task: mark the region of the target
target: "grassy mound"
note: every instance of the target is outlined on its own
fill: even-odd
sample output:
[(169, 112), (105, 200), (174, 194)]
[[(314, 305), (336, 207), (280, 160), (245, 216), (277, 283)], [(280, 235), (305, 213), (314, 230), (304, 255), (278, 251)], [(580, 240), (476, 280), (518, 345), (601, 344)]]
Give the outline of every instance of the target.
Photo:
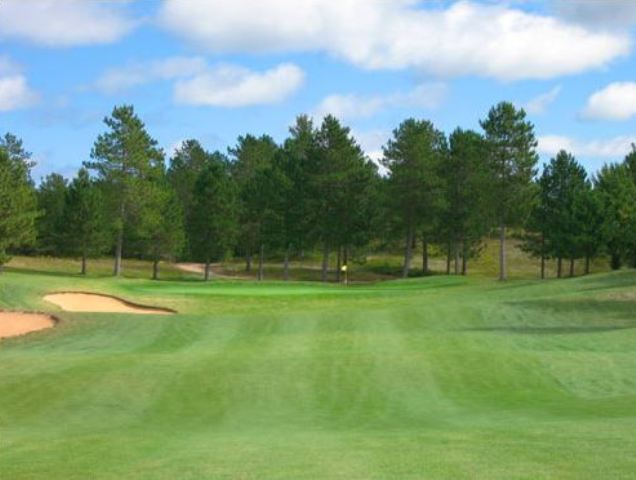
[(334, 479), (406, 478), (563, 479), (630, 478), (636, 470), (636, 361), (635, 272), (624, 272), (542, 283), (528, 280), (505, 283), (443, 276), (345, 288), (334, 285), (268, 283), (119, 280), (12, 272), (0, 275), (0, 309), (47, 310), (41, 296), (50, 291), (90, 289), (176, 309), (180, 314), (166, 317), (60, 312), (60, 327), (0, 342), (0, 476), (13, 479), (199, 479), (203, 478)]

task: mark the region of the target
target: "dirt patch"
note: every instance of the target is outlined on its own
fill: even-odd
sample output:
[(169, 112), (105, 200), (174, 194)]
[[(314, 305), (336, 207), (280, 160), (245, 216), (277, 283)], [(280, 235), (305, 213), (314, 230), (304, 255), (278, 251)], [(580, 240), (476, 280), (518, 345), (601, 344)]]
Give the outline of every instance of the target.
[(56, 318), (45, 314), (34, 313), (12, 312), (0, 311), (0, 339), (19, 336), (32, 332), (54, 327), (56, 323)]
[[(211, 265), (211, 272), (212, 276), (216, 278), (227, 279), (252, 279), (251, 277), (238, 273), (230, 275), (223, 272), (221, 264), (215, 263)], [(183, 272), (204, 275), (205, 271), (205, 265), (201, 263), (177, 263), (175, 266)]]
[(54, 304), (66, 311), (73, 312), (112, 313), (153, 314), (160, 314), (164, 315), (177, 313), (173, 310), (165, 308), (146, 306), (137, 304), (112, 296), (99, 294), (79, 292), (62, 292), (45, 295), (44, 300)]

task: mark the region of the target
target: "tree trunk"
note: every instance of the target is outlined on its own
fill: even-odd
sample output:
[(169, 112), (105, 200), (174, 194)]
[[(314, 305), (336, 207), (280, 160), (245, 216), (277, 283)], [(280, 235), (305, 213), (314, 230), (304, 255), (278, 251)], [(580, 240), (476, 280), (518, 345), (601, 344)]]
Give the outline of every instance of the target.
[(454, 271), (455, 275), (459, 275), (460, 271), (460, 258), (459, 247), (458, 242), (455, 242), (454, 247)]
[(410, 270), (411, 259), (412, 253), (412, 242), (413, 230), (410, 224), (407, 228), (406, 240), (405, 245), (404, 260), (402, 276), (404, 278), (408, 278)]
[(545, 275), (546, 259), (544, 254), (542, 252), (541, 256), (540, 267), (540, 279), (543, 280), (545, 279)]
[(422, 240), (422, 250), (423, 248), (422, 257), (422, 267), (423, 275), (427, 274), (429, 270), (428, 244), (426, 239), (424, 237)]
[(570, 259), (569, 271), (569, 275), (570, 277), (574, 277), (575, 265), (575, 259), (573, 258)]
[(585, 260), (585, 268), (584, 272), (586, 276), (587, 275), (590, 273), (590, 260), (591, 260), (589, 255), (586, 255)]
[(114, 276), (120, 276), (122, 272), (122, 258), (123, 250), (124, 232), (124, 228), (125, 206), (122, 199), (119, 208), (120, 220), (121, 224), (117, 233), (117, 241), (116, 246), (115, 257)]
[(87, 271), (87, 261), (86, 254), (84, 253), (82, 253), (81, 264), (81, 275), (86, 275)]
[(329, 259), (329, 248), (327, 243), (325, 241), (323, 248), (323, 258), (322, 262), (321, 279), (322, 282), (327, 282), (328, 271)]
[(210, 280), (210, 274), (211, 270), (210, 261), (209, 259), (206, 259), (205, 265), (204, 276), (204, 281), (207, 282)]
[(159, 261), (156, 257), (153, 261), (153, 269), (152, 280), (158, 280), (158, 265)]
[(468, 257), (466, 249), (464, 248), (462, 256), (462, 265), (461, 272), (462, 276), (466, 276), (467, 274), (467, 257)]
[(345, 273), (345, 284), (348, 284), (350, 271), (349, 273), (349, 269), (348, 260), (349, 255), (348, 248), (347, 246), (343, 247), (343, 265), (347, 266), (347, 270)]
[(545, 237), (543, 233), (542, 232), (541, 239), (541, 253), (540, 274), (540, 279), (543, 280), (545, 279), (545, 266), (546, 262), (545, 253)]
[(499, 276), (499, 280), (503, 281), (507, 280), (506, 261), (506, 228), (503, 222), (500, 226), (500, 242), (499, 263), (500, 271)]
[(446, 275), (450, 275), (451, 270), (451, 266), (452, 246), (450, 240), (447, 245), (446, 266)]
[(122, 263), (123, 241), (123, 229), (120, 229), (117, 235), (117, 241), (115, 255), (114, 276), (120, 276), (122, 272)]
[(264, 251), (265, 247), (264, 244), (261, 244), (259, 254), (258, 278), (259, 281), (262, 281), (264, 278)]
[(289, 279), (289, 257), (290, 249), (289, 245), (288, 245), (285, 251), (284, 262), (284, 270), (283, 275), (284, 281), (288, 281)]
[(251, 251), (249, 248), (246, 255), (246, 264), (245, 271), (247, 272), (251, 272), (252, 268), (252, 256)]
[(337, 252), (337, 256), (336, 277), (336, 282), (340, 284), (341, 278), (341, 266), (342, 248), (343, 247), (339, 246)]
[(558, 257), (557, 264), (557, 278), (562, 278), (562, 258), (560, 257)]

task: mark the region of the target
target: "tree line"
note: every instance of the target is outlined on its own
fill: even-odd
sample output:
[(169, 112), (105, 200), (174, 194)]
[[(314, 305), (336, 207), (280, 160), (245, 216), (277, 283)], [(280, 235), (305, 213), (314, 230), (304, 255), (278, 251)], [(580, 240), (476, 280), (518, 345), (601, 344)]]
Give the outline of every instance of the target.
[(636, 264), (636, 147), (619, 163), (607, 164), (592, 178), (570, 153), (561, 150), (539, 173), (534, 130), (524, 111), (505, 101), (490, 109), (477, 131), (458, 128), (448, 136), (427, 120), (408, 119), (400, 123), (383, 149), (382, 170), (365, 155), (349, 129), (332, 116), (326, 116), (318, 126), (307, 116), (299, 116), (281, 145), (266, 135), (244, 135), (226, 152), (208, 152), (196, 139), (185, 140), (168, 160), (131, 105), (117, 106), (104, 120), (105, 132), (98, 136), (87, 160), (72, 181), (52, 172), (37, 187), (31, 178), (32, 158), (20, 139), (9, 133), (0, 139), (0, 267), (9, 260), (9, 253), (18, 251), (81, 258), (81, 273), (86, 274), (88, 259), (110, 253), (114, 258), (114, 275), (121, 275), (123, 256), (146, 258), (153, 262), (152, 278), (157, 279), (160, 261), (178, 259), (205, 263), (205, 280), (211, 279), (211, 264), (229, 257), (244, 257), (247, 270), (256, 269), (258, 280), (264, 279), (264, 262), (269, 255), (282, 259), (284, 279), (288, 280), (290, 259), (309, 251), (322, 252), (321, 279), (327, 282), (331, 255), (336, 255), (336, 277), (339, 281), (340, 267), (363, 256), (370, 243), (389, 248), (401, 242), (404, 254), (402, 277), (412, 274), (415, 247), (421, 242), (421, 272), (429, 273), (429, 250), (432, 245), (446, 252), (446, 273), (467, 274), (469, 261), (479, 255), (485, 238), (496, 232), (499, 238), (499, 279), (507, 279), (506, 244), (512, 233), (522, 238), (521, 248), (540, 259), (544, 279), (546, 259), (557, 259), (557, 275), (562, 277), (565, 261), (573, 276), (575, 260), (582, 259), (588, 274), (592, 259), (607, 254), (612, 268)]

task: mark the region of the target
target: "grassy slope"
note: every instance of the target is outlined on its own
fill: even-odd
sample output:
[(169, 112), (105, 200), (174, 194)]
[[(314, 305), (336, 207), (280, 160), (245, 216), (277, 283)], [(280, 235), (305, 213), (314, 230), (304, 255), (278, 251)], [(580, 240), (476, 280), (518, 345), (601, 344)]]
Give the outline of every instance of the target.
[(636, 363), (635, 272), (623, 272), (547, 283), (516, 281), (503, 284), (481, 280), (439, 277), (348, 288), (310, 284), (253, 283), (120, 280), (10, 271), (0, 276), (0, 307), (51, 309), (39, 299), (45, 291), (73, 288), (114, 293), (139, 301), (177, 308), (182, 314), (173, 317), (59, 313), (64, 322), (59, 328), (0, 343), (0, 479), (62, 479), (341, 478), (565, 479), (632, 478), (636, 469)]

